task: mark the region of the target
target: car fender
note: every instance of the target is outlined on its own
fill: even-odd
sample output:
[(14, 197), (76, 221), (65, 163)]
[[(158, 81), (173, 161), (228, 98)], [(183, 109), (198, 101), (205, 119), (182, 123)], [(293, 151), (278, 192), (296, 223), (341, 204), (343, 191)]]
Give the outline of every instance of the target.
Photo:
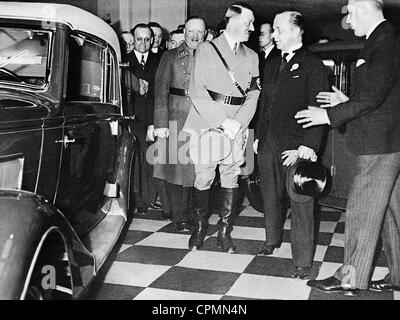
[[(94, 257), (85, 249), (67, 221), (57, 209), (41, 197), (30, 192), (11, 190), (0, 190), (0, 299), (19, 299), (24, 296), (38, 256), (48, 234), (52, 232), (59, 232), (64, 242), (69, 261), (74, 267), (72, 278), (73, 282), (79, 284), (74, 290), (74, 296), (79, 293), (77, 291), (92, 279), (94, 275)], [(77, 259), (75, 254), (78, 250), (81, 257)], [(81, 273), (79, 265), (84, 266)], [(84, 260), (84, 264), (79, 262)]]

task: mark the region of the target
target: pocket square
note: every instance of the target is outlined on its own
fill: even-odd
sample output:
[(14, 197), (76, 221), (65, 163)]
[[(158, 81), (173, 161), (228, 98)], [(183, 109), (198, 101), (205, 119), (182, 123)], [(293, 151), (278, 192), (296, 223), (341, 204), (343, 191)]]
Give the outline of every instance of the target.
[(356, 67), (358, 67), (365, 63), (366, 61), (363, 59), (358, 59), (356, 63)]

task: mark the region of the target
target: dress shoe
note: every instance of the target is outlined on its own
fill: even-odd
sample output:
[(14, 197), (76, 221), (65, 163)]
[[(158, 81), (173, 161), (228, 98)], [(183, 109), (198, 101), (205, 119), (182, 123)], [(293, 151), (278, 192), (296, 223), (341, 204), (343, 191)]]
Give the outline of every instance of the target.
[(292, 278), (304, 280), (306, 280), (310, 278), (310, 267), (295, 267), (295, 269), (292, 275)]
[(276, 247), (278, 246), (274, 245), (264, 245), (264, 246), (259, 252), (260, 255), (272, 255)]
[(147, 214), (148, 212), (148, 208), (146, 207), (138, 207), (136, 210), (137, 214), (142, 215)]
[(400, 286), (393, 285), (388, 283), (383, 279), (380, 280), (372, 281), (369, 282), (368, 289), (372, 291), (381, 292), (387, 292), (396, 291), (400, 291)]
[(331, 276), (331, 277), (325, 279), (319, 280), (309, 280), (306, 284), (311, 287), (327, 293), (338, 292), (342, 292), (346, 295), (350, 296), (358, 294), (359, 290), (360, 289), (353, 288), (346, 286), (342, 285), (341, 281), (335, 277)]
[(149, 206), (152, 210), (153, 209), (158, 210), (162, 208), (163, 207), (159, 204), (155, 202), (151, 202)]
[(168, 220), (172, 220), (173, 216), (173, 214), (170, 210), (169, 212), (162, 211), (161, 215), (163, 219)]
[(190, 228), (188, 223), (186, 222), (178, 222), (180, 223), (176, 223), (176, 230), (180, 232), (183, 232), (190, 231)]

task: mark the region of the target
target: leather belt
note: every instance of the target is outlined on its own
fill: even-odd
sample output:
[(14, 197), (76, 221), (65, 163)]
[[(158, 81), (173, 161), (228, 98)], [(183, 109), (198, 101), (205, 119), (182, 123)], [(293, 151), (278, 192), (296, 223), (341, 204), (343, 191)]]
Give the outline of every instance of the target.
[(181, 96), (188, 96), (188, 90), (182, 89), (171, 87), (170, 86), (169, 93), (171, 94)]
[(210, 90), (207, 90), (212, 99), (217, 102), (221, 102), (225, 104), (232, 105), (242, 105), (245, 101), (246, 98), (244, 97), (236, 97), (228, 95), (224, 95)]

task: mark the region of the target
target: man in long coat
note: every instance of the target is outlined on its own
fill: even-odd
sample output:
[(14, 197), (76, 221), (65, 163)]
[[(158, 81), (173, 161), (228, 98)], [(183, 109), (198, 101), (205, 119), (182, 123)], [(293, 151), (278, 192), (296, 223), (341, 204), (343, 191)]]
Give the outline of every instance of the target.
[(205, 32), (205, 23), (200, 17), (191, 18), (186, 22), (184, 31), (185, 41), (178, 47), (163, 54), (156, 76), (154, 121), (155, 133), (159, 139), (159, 145), (164, 143), (164, 148), (159, 148), (165, 150), (165, 157), (161, 157), (164, 163), (154, 164), (154, 177), (165, 180), (167, 184), (167, 192), (173, 214), (173, 218), (178, 231), (188, 231), (189, 227), (187, 222), (191, 193), (194, 181), (194, 168), (192, 163), (183, 151), (187, 142), (188, 134), (182, 131), (183, 127), (192, 104), (188, 94), (190, 78), (193, 69), (195, 49), (203, 41)]

